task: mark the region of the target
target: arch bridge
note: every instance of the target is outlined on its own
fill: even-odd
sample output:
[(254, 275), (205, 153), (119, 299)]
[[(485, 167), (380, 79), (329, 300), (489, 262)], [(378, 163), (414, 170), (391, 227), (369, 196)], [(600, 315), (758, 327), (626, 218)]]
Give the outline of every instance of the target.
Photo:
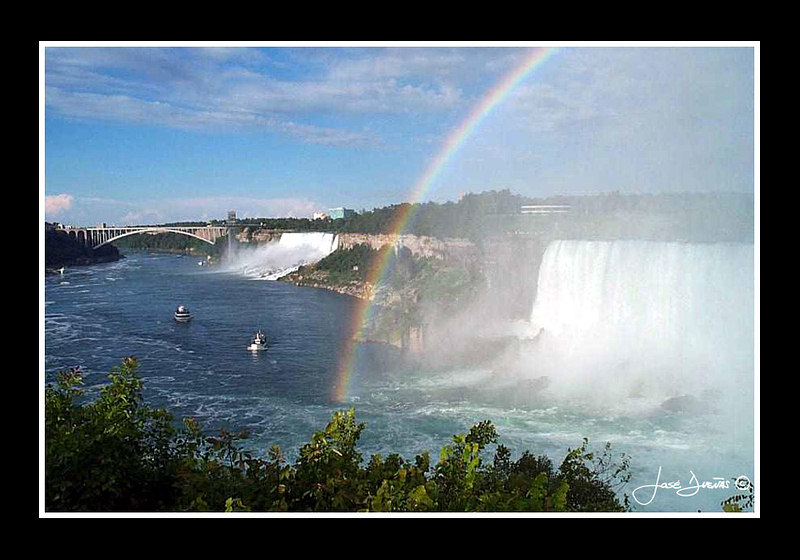
[(149, 226), (123, 227), (102, 225), (95, 227), (80, 227), (62, 226), (60, 229), (88, 247), (95, 249), (125, 237), (138, 234), (176, 233), (192, 237), (213, 245), (219, 238), (228, 234), (228, 226), (189, 226), (185, 227), (171, 226)]

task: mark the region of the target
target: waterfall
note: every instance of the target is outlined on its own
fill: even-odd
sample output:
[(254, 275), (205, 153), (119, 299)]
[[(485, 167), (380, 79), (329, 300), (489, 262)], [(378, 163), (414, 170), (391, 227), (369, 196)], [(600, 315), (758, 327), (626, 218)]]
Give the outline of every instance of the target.
[(307, 232), (303, 233), (285, 233), (281, 235), (278, 244), (282, 249), (291, 250), (295, 249), (308, 250), (312, 259), (317, 254), (324, 257), (336, 250), (338, 246), (338, 235), (332, 233), (318, 232)]
[(754, 372), (754, 247), (750, 244), (698, 244), (633, 241), (554, 241), (547, 247), (539, 270), (537, 294), (530, 317), (534, 332), (540, 329), (534, 352), (528, 358), (530, 369), (549, 378), (551, 393), (570, 398), (583, 398), (608, 404), (634, 399), (652, 399), (658, 402), (678, 398), (728, 394), (751, 396)]
[(332, 233), (316, 232), (305, 232), (301, 233), (283, 233), (277, 241), (253, 247), (242, 245), (236, 248), (229, 257), (224, 267), (227, 272), (238, 272), (251, 277), (269, 280), (275, 280), (297, 270), (301, 266), (315, 263), (337, 249), (338, 245), (338, 236)]

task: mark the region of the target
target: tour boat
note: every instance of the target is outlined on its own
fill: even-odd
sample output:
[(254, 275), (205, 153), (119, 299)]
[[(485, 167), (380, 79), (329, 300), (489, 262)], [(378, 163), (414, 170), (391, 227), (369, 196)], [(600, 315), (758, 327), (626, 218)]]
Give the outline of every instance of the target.
[(246, 349), (253, 351), (264, 350), (267, 348), (267, 340), (265, 335), (260, 328), (257, 333), (253, 337), (251, 343)]
[(174, 314), (174, 319), (178, 322), (187, 322), (191, 320), (191, 314), (189, 310), (184, 305), (179, 305), (176, 310)]

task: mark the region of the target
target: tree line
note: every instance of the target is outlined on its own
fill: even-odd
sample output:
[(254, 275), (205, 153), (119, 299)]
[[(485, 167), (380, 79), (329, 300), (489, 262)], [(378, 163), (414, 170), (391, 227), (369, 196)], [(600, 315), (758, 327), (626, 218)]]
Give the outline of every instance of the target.
[[(676, 240), (704, 242), (721, 241), (752, 242), (754, 235), (754, 196), (749, 194), (726, 193), (621, 194), (616, 192), (593, 195), (529, 197), (513, 193), (508, 189), (465, 194), (456, 202), (401, 203), (359, 212), (347, 218), (316, 220), (305, 218), (265, 218), (247, 219), (247, 223), (258, 223), (267, 229), (375, 234), (395, 233), (396, 223), (409, 216), (404, 233), (442, 238), (463, 238), (478, 242), (487, 237), (522, 232), (585, 238)], [(536, 215), (522, 214), (521, 207), (531, 205), (556, 205), (569, 207), (569, 211), (563, 214)]]

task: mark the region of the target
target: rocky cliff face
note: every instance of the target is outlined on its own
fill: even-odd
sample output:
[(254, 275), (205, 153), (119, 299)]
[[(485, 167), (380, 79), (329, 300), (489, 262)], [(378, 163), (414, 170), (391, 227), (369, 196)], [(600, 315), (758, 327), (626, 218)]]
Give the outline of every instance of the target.
[[(468, 240), (452, 238), (446, 239), (440, 239), (432, 237), (412, 235), (380, 234), (338, 233), (338, 247), (346, 249), (355, 247), (356, 245), (365, 244), (376, 250), (386, 245), (394, 247), (408, 249), (415, 258), (433, 258), (454, 261), (461, 261), (473, 259), (478, 255), (478, 249), (474, 243)], [(279, 240), (282, 235), (282, 231), (246, 227), (236, 234), (236, 239), (242, 243), (267, 243)]]
[(536, 295), (539, 269), (548, 241), (542, 237), (520, 237), (511, 236), (507, 238), (488, 239), (483, 242), (481, 257), (481, 268), (487, 283), (487, 290), (491, 295), (493, 302), (489, 307), (506, 318), (514, 320), (528, 319)]
[(408, 249), (415, 258), (434, 258), (452, 261), (464, 261), (476, 258), (478, 254), (478, 249), (474, 243), (465, 239), (440, 239), (431, 237), (411, 235), (341, 233), (339, 237), (339, 248), (351, 248), (360, 244), (366, 244), (375, 249), (379, 249), (385, 245)]
[(352, 281), (345, 284), (338, 284), (332, 283), (329, 276), (326, 271), (316, 270), (312, 267), (305, 266), (280, 278), (279, 280), (299, 286), (327, 289), (339, 293), (366, 300), (372, 300), (374, 297), (374, 286), (367, 282), (360, 282)]
[(473, 350), (484, 341), (480, 339), (464, 341), (453, 337), (454, 323), (462, 330), (480, 332), (481, 328), (493, 322), (524, 319), (529, 316), (545, 240), (539, 238), (507, 237), (484, 240), (480, 246), (465, 239), (441, 239), (409, 235), (374, 235), (345, 233), (339, 235), (339, 249), (350, 249), (363, 244), (377, 250), (386, 245), (399, 248), (394, 254), (393, 277), (377, 286), (364, 281), (334, 281), (327, 271), (308, 266), (281, 279), (296, 285), (328, 289), (372, 302), (374, 312), (360, 335), (366, 340), (391, 344), (406, 350), (412, 355), (425, 353), (433, 344), (442, 360), (453, 363), (465, 355), (474, 361)]
[(236, 240), (241, 243), (266, 243), (279, 240), (282, 232), (273, 230), (245, 227), (235, 235)]

